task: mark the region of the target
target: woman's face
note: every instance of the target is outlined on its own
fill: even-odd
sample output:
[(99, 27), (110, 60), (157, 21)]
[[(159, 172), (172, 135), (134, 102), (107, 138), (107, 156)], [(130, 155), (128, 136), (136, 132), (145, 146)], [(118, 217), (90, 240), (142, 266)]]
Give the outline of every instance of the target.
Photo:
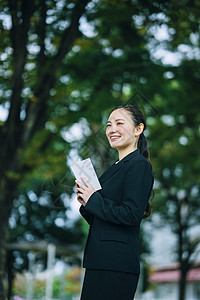
[(139, 126), (135, 127), (133, 121), (129, 112), (122, 108), (115, 110), (110, 114), (107, 124), (106, 135), (110, 144), (111, 147), (120, 150), (127, 148), (137, 148), (137, 143), (138, 137), (141, 132), (138, 135), (138, 127)]

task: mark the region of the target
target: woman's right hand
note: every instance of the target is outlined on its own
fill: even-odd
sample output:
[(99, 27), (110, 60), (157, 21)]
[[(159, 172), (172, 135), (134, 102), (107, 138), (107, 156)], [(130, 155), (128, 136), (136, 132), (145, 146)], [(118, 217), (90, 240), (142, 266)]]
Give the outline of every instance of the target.
[(75, 182), (76, 186), (76, 190), (77, 198), (78, 202), (81, 203), (84, 207), (86, 204), (86, 203), (82, 198), (79, 193), (78, 189), (77, 188), (79, 188), (79, 185), (76, 183)]

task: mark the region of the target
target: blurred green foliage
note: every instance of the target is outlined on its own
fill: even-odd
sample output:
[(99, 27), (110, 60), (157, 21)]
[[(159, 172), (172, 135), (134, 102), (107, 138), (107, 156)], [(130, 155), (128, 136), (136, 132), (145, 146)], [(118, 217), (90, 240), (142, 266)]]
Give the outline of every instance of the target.
[[(199, 224), (199, 137), (200, 133), (199, 92), (200, 73), (199, 69), (199, 18), (200, 10), (199, 1), (130, 1), (126, 0), (72, 1), (30, 0), (28, 4), (24, 1), (1, 1), (0, 30), (1, 34), (0, 47), (1, 62), (0, 71), (0, 105), (9, 116), (0, 122), (0, 141), (2, 149), (0, 155), (1, 166), (0, 199), (0, 225), (2, 229), (0, 237), (0, 252), (4, 251), (9, 222), (9, 242), (36, 241), (40, 239), (57, 243), (83, 243), (87, 228), (83, 221), (78, 221), (73, 228), (69, 226), (66, 212), (71, 207), (74, 181), (68, 166), (69, 161), (78, 157), (91, 157), (99, 175), (116, 159), (116, 153), (109, 148), (105, 138), (105, 122), (111, 108), (119, 104), (128, 102), (140, 106), (147, 117), (148, 130), (146, 134), (148, 138), (156, 181), (155, 186), (156, 196), (153, 201), (155, 225), (169, 224), (177, 237), (177, 258), (184, 270), (190, 268), (193, 256), (200, 242), (190, 231)], [(26, 253), (15, 254), (22, 257), (21, 263), (13, 263), (17, 270), (27, 268)], [(173, 64), (165, 64), (168, 51), (175, 53)], [(141, 253), (149, 251), (147, 242), (141, 241)], [(4, 262), (2, 253), (0, 263), (2, 267)]]

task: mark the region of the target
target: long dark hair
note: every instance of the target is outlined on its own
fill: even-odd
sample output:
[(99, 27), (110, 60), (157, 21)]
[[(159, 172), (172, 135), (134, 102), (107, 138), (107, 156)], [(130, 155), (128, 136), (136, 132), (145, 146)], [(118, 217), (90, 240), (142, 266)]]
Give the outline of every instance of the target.
[[(137, 146), (140, 151), (140, 152), (149, 162), (151, 168), (152, 170), (152, 165), (150, 159), (150, 155), (149, 153), (147, 140), (144, 134), (144, 132), (146, 128), (146, 121), (145, 117), (141, 111), (137, 106), (128, 104), (123, 104), (114, 108), (111, 112), (112, 112), (118, 109), (123, 109), (127, 111), (131, 114), (132, 119), (135, 126), (136, 127), (141, 123), (143, 123), (144, 127), (144, 129), (142, 133), (141, 133), (139, 137)], [(150, 201), (149, 200), (143, 218), (147, 218), (151, 213), (152, 211), (152, 207), (150, 203)], [(153, 192), (153, 196), (151, 199), (151, 201), (154, 196), (154, 190)]]

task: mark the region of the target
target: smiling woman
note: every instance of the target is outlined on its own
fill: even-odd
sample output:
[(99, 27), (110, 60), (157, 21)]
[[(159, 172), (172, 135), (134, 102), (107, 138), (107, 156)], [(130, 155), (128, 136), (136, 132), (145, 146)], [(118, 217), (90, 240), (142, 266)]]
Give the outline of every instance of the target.
[(117, 149), (119, 154), (119, 161), (129, 153), (137, 149), (137, 145), (138, 139), (144, 128), (144, 124), (142, 123), (141, 123), (137, 126), (133, 126), (133, 121), (129, 112), (122, 108), (121, 108), (114, 110), (110, 115), (109, 119), (107, 123), (106, 135), (111, 146), (113, 148)]
[(108, 119), (106, 133), (110, 146), (118, 151), (119, 158), (118, 163), (114, 163), (99, 179), (102, 189), (96, 192), (91, 184), (83, 178), (82, 179), (85, 185), (76, 180), (76, 187), (77, 199), (81, 204), (80, 212), (85, 219), (90, 225), (90, 229), (84, 255), (83, 265), (86, 269), (85, 276), (82, 289), (81, 300), (132, 300), (136, 290), (140, 271), (138, 251), (139, 231), (142, 218), (147, 217), (151, 212), (151, 207), (149, 203), (149, 199), (153, 184), (153, 178), (146, 139), (143, 133), (146, 127), (146, 122), (144, 117), (140, 110), (136, 107), (131, 105), (125, 105), (114, 108)]

